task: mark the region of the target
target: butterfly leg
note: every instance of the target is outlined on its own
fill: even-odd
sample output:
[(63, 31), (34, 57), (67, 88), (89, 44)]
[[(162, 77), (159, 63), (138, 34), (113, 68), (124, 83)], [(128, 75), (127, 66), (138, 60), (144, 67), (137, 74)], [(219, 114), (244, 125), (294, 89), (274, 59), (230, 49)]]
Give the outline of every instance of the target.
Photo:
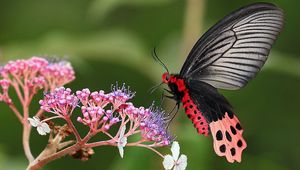
[(166, 91), (170, 94), (173, 94), (171, 95), (165, 95), (163, 96), (171, 99), (176, 99), (176, 98), (172, 91), (171, 91), (167, 89), (163, 89)]
[(173, 112), (175, 108), (177, 108), (176, 111), (172, 116), (170, 120), (171, 121), (168, 121), (167, 129), (168, 129), (170, 124), (173, 120), (177, 114), (180, 106), (180, 104), (178, 101), (175, 106), (173, 108), (167, 115), (170, 116)]

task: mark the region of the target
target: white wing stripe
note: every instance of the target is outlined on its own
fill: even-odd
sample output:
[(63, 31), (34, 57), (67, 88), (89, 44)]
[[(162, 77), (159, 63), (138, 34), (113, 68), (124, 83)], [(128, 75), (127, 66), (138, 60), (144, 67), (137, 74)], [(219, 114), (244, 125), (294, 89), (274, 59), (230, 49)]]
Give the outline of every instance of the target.
[(252, 28), (250, 27), (259, 28), (264, 28), (268, 27), (273, 30), (274, 29), (278, 29), (279, 31), (282, 27), (282, 25), (273, 23), (263, 23), (259, 22), (257, 23), (251, 23), (239, 26), (240, 27), (233, 27), (234, 29), (234, 31), (238, 31), (239, 29), (246, 28)]
[(237, 23), (236, 22), (235, 27), (238, 27), (245, 24), (257, 19), (268, 17), (275, 18), (283, 18), (282, 15), (282, 13), (281, 12), (273, 11), (272, 12), (268, 11), (266, 12), (259, 12), (255, 14), (253, 14), (243, 19)]
[[(212, 68), (219, 67), (220, 69), (224, 69), (224, 70), (228, 69), (232, 71), (237, 71), (237, 72), (239, 71), (240, 73), (244, 72), (248, 74), (246, 75), (251, 75), (252, 73), (254, 74), (257, 70), (255, 68), (251, 67), (248, 69), (241, 68), (236, 66), (237, 65), (232, 65), (226, 64), (228, 65), (222, 64), (223, 65), (218, 65), (214, 64), (216, 65), (212, 65)], [(215, 69), (210, 69), (211, 71)]]
[(264, 34), (276, 36), (276, 35), (279, 33), (273, 30), (265, 29), (245, 29), (243, 30), (236, 31), (236, 34), (237, 36), (247, 34), (252, 34), (256, 35), (257, 33), (262, 34)]
[(236, 45), (245, 44), (251, 43), (252, 44), (259, 43), (263, 43), (270, 46), (271, 47), (273, 43), (273, 40), (268, 39), (264, 38), (257, 38), (253, 39), (242, 39), (237, 41), (234, 46)]
[(251, 47), (243, 48), (233, 47), (232, 50), (231, 50), (223, 55), (227, 55), (230, 56), (232, 54), (249, 54), (260, 55), (265, 58), (265, 57), (268, 53), (268, 49), (267, 51), (264, 47), (255, 48)]
[(237, 62), (237, 61), (241, 62), (245, 62), (245, 61), (249, 62), (253, 61), (257, 62), (261, 62), (264, 63), (265, 61), (265, 59), (261, 57), (252, 58), (248, 57), (234, 57), (230, 56), (230, 57), (223, 56), (222, 59), (225, 61), (233, 61)]
[(241, 79), (245, 81), (247, 81), (247, 78), (251, 78), (250, 76), (243, 74), (242, 74), (235, 72), (220, 70), (216, 70), (216, 73), (211, 75), (213, 76), (218, 75), (227, 76), (231, 76), (235, 78)]

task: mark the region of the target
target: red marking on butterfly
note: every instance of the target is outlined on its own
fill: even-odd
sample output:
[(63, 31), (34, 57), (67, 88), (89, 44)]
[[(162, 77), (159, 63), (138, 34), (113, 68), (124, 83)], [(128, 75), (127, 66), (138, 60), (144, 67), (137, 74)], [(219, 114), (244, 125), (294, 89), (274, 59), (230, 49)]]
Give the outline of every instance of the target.
[(257, 3), (242, 8), (232, 13), (224, 18), (207, 31), (196, 43), (189, 54), (179, 74), (170, 74), (167, 72), (162, 75), (162, 81), (168, 85), (174, 98), (178, 103), (182, 102), (186, 114), (193, 123), (199, 134), (205, 135), (212, 134), (214, 143), (214, 149), (217, 155), (226, 157), (229, 162), (240, 162), (243, 150), (248, 146), (242, 135), (243, 130), (238, 119), (234, 114), (231, 106), (225, 97), (218, 92), (217, 88), (232, 90), (236, 90), (246, 85), (257, 73), (262, 67), (266, 60), (272, 45), (277, 37), (283, 26), (283, 11), (271, 3)]

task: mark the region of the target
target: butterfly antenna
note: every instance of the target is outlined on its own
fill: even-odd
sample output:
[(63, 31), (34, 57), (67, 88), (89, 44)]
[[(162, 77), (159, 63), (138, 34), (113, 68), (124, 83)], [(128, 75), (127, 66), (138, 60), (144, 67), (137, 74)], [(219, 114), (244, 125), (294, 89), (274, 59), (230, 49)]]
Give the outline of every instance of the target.
[(149, 92), (151, 94), (163, 84), (163, 82), (159, 84), (152, 87), (148, 90), (148, 94)]
[(161, 109), (165, 98), (164, 91), (163, 91), (161, 96), (161, 100), (159, 101), (161, 101), (160, 106)]
[(161, 66), (163, 66), (165, 70), (169, 73), (169, 71), (165, 64), (161, 61), (159, 57), (157, 56), (156, 47), (154, 47), (153, 50), (152, 56), (156, 62), (157, 61)]

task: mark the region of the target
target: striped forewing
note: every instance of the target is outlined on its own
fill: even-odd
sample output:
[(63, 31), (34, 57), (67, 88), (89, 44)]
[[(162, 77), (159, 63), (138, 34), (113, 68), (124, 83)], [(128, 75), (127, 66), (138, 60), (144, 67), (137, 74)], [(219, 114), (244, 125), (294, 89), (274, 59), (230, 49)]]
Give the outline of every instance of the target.
[(219, 26), (221, 28), (215, 28), (211, 33), (216, 34), (205, 43), (198, 43), (194, 46), (201, 44), (202, 47), (194, 47), (190, 54), (196, 56), (189, 56), (189, 68), (185, 68), (185, 71), (180, 73), (188, 79), (200, 80), (210, 84), (217, 88), (228, 89), (232, 90), (241, 88), (248, 83), (248, 81), (252, 79), (264, 64), (272, 46), (283, 26), (283, 14), (281, 10), (272, 6), (272, 8), (262, 8), (262, 10), (252, 10), (252, 13), (244, 9), (245, 13), (238, 12), (241, 17), (237, 16), (234, 16), (234, 20), (231, 19), (229, 23), (224, 23)]

